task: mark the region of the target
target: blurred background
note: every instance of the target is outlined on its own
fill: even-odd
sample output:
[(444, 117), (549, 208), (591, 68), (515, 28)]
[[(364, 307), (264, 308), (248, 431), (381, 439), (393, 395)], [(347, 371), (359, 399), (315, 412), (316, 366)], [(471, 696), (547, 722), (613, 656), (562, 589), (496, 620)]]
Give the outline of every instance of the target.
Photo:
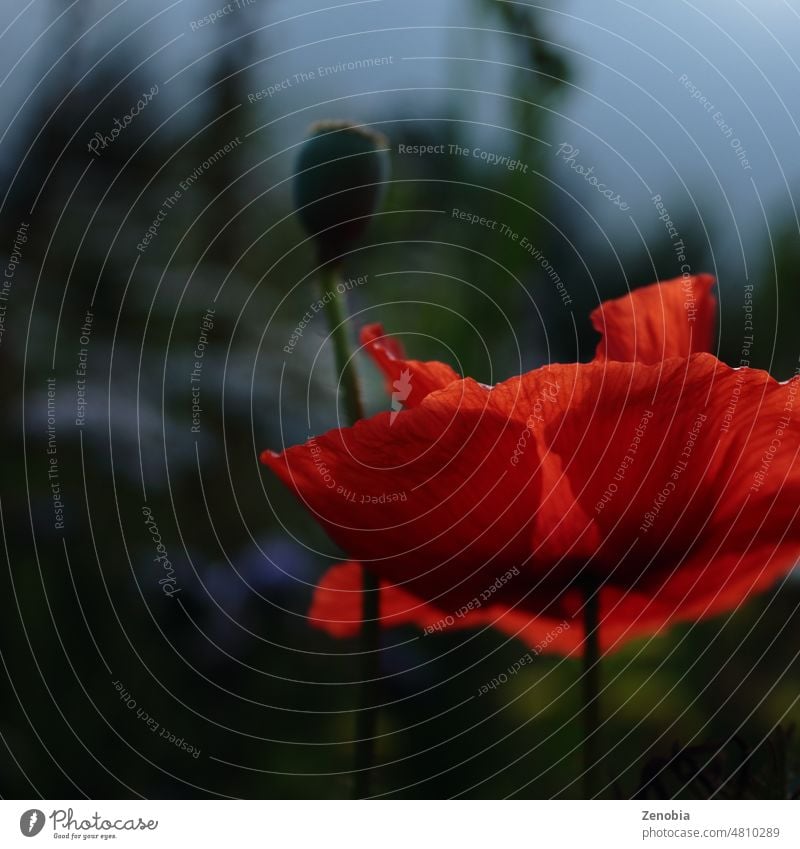
[[(0, 793), (5, 797), (338, 797), (348, 795), (358, 645), (313, 631), (304, 619), (315, 582), (342, 554), (257, 460), (258, 451), (301, 441), (338, 423), (333, 364), (321, 316), (290, 346), (290, 337), (315, 298), (314, 255), (292, 211), (291, 181), (297, 148), (312, 121), (338, 117), (374, 126), (388, 137), (393, 175), (379, 216), (344, 271), (361, 282), (348, 295), (353, 329), (378, 320), (418, 359), (440, 359), (488, 384), (547, 362), (591, 359), (596, 339), (587, 316), (600, 300), (682, 271), (711, 272), (720, 280), (719, 356), (738, 366), (748, 304), (753, 306), (752, 363), (786, 379), (798, 369), (798, 149), (800, 13), (796, 2), (566, 0), (533, 4), (487, 0), (232, 1), (155, 3), (36, 0), (0, 9), (0, 259), (0, 348), (4, 429), (0, 512), (5, 566), (0, 571)], [(793, 577), (727, 618), (686, 626), (608, 658), (605, 670), (611, 795), (782, 795), (795, 753), (789, 729), (800, 716), (800, 583)], [(478, 688), (514, 663), (527, 649), (495, 632), (423, 635), (403, 628), (384, 634), (379, 793), (399, 797), (578, 797), (578, 664), (542, 656), (494, 693), (470, 700)], [(378, 374), (359, 358), (370, 412), (389, 408)], [(453, 218), (454, 208), (497, 221), (520, 237)], [(445, 154), (400, 153), (411, 145), (444, 145)], [(603, 195), (575, 166), (591, 169), (612, 197)]]

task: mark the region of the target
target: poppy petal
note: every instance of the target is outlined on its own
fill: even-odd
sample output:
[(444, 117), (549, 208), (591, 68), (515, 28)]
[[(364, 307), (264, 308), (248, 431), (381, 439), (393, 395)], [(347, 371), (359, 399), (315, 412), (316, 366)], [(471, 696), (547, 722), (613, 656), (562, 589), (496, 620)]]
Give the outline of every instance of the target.
[(716, 279), (707, 273), (650, 285), (634, 290), (624, 297), (605, 302), (591, 313), (592, 325), (603, 337), (597, 345), (595, 360), (635, 361), (653, 364), (672, 357), (687, 357), (694, 353), (713, 351), (717, 301), (711, 290)]
[(402, 344), (394, 337), (386, 335), (381, 324), (376, 323), (362, 327), (359, 340), (386, 378), (386, 393), (395, 398), (406, 408), (417, 406), (431, 392), (444, 388), (455, 381), (460, 380), (460, 376), (448, 365), (437, 361), (426, 362), (406, 359)]
[(671, 622), (730, 610), (789, 571), (800, 555), (800, 435), (789, 427), (800, 386), (800, 378), (782, 385), (760, 370), (729, 368), (712, 356), (703, 354), (650, 367), (635, 363), (592, 363), (570, 372), (563, 367), (553, 367), (564, 388), (558, 403), (551, 405), (542, 449), (544, 493), (534, 533), (534, 569), (546, 580), (576, 585), (587, 578), (612, 592), (602, 595), (603, 643), (659, 630)]
[[(280, 455), (265, 451), (261, 459), (295, 492), (335, 541), (380, 579), (380, 615), (384, 626), (413, 623), (424, 628), (490, 626), (523, 639), (535, 652), (580, 653), (583, 639), (581, 616), (587, 592), (600, 590), (601, 646), (608, 651), (636, 636), (658, 633), (673, 623), (728, 612), (788, 573), (800, 555), (800, 438), (795, 419), (800, 378), (780, 385), (763, 371), (729, 368), (711, 355), (716, 309), (712, 277), (702, 274), (648, 287), (603, 305), (593, 315), (594, 326), (604, 334), (593, 363), (548, 366), (490, 387), (457, 376), (448, 365), (406, 360), (401, 345), (373, 324), (362, 330), (362, 342), (406, 407), (315, 438)], [(355, 635), (361, 623), (361, 564), (353, 562), (330, 570), (317, 588), (310, 616), (315, 625), (337, 636)]]
[[(299, 497), (336, 543), (382, 578), (445, 610), (454, 609), (482, 591), (510, 568), (522, 562), (530, 553), (530, 538), (539, 491), (537, 450), (530, 433), (525, 438), (527, 417), (538, 402), (527, 395), (528, 386), (517, 378), (506, 386), (491, 390), (469, 379), (452, 383), (445, 389), (431, 393), (418, 405), (393, 420), (387, 412), (345, 429), (332, 431), (278, 455), (265, 451), (261, 458)], [(528, 446), (520, 454), (521, 439)]]
[[(424, 602), (399, 587), (380, 581), (379, 615), (382, 627), (387, 628), (413, 624), (427, 633), (482, 627), (493, 627), (513, 637), (519, 638), (538, 654), (554, 652), (569, 654), (580, 648), (580, 629), (574, 629), (569, 622), (545, 616), (532, 616), (524, 611), (511, 609), (495, 604), (473, 610), (459, 610), (452, 614)], [(323, 576), (314, 593), (309, 619), (312, 625), (337, 638), (356, 637), (360, 631), (362, 619), (362, 567), (359, 563), (349, 562), (330, 568)]]

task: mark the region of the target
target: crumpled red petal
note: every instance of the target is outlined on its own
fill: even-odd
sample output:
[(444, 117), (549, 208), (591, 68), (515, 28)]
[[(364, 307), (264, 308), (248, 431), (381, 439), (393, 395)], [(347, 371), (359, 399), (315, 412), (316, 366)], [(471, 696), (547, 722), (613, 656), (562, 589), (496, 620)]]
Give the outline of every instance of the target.
[(395, 417), (386, 412), (345, 429), (332, 431), (278, 455), (265, 451), (261, 458), (297, 495), (330, 535), (350, 556), (365, 563), (384, 579), (443, 609), (460, 606), (492, 583), (513, 564), (520, 564), (530, 553), (530, 538), (540, 491), (537, 450), (527, 426), (528, 413), (547, 401), (528, 396), (531, 391), (545, 392), (546, 386), (517, 380), (491, 390), (469, 379), (449, 383), (448, 388), (430, 393), (420, 404)]
[[(411, 594), (382, 580), (380, 584), (379, 615), (383, 628), (413, 625), (430, 634), (451, 630), (491, 627), (521, 640), (538, 654), (548, 653), (573, 654), (579, 650), (582, 638), (580, 625), (542, 615), (533, 617), (524, 610), (514, 610), (498, 604), (489, 604), (479, 609), (458, 611), (453, 614), (422, 601)], [(352, 638), (359, 634), (362, 621), (362, 567), (359, 563), (347, 562), (330, 568), (323, 576), (315, 590), (308, 616), (311, 624), (336, 638)]]
[[(412, 622), (423, 628), (491, 626), (521, 638), (536, 652), (579, 653), (583, 637), (580, 615), (587, 586), (600, 589), (601, 645), (608, 651), (636, 636), (656, 634), (673, 623), (730, 611), (786, 574), (800, 557), (800, 436), (795, 420), (800, 379), (782, 385), (756, 369), (732, 369), (700, 350), (712, 347), (716, 304), (709, 275), (643, 288), (594, 312), (594, 325), (605, 334), (593, 363), (549, 366), (489, 387), (458, 377), (448, 365), (405, 360), (402, 348), (375, 324), (364, 330), (362, 341), (396, 392), (398, 381), (413, 385), (403, 412), (386, 413), (263, 459), (294, 491), (342, 548), (376, 574), (381, 582), (380, 616), (385, 626)], [(352, 562), (330, 570), (318, 588), (310, 618), (334, 636), (354, 635), (361, 620), (360, 566)]]
[(730, 368), (710, 355), (696, 355), (686, 360), (671, 360), (652, 367), (636, 363), (594, 363), (579, 367), (571, 374), (560, 366), (548, 370), (564, 387), (545, 427), (543, 494), (533, 538), (533, 570), (563, 585), (588, 578), (606, 588), (601, 598), (602, 642), (608, 648), (639, 634), (658, 632), (674, 621), (696, 619), (733, 609), (786, 574), (800, 558), (800, 433), (789, 425), (795, 416), (800, 379), (782, 385), (760, 370)]
[(591, 314), (592, 325), (603, 337), (597, 346), (595, 360), (633, 361), (652, 364), (673, 357), (687, 357), (694, 353), (714, 351), (717, 300), (711, 291), (716, 279), (707, 273), (650, 285), (633, 290), (626, 296), (605, 302)]
[(435, 361), (425, 362), (407, 359), (402, 345), (396, 338), (386, 335), (381, 324), (375, 323), (363, 327), (360, 333), (360, 342), (385, 376), (387, 394), (395, 397), (404, 409), (417, 406), (432, 392), (444, 388), (461, 378), (449, 365)]

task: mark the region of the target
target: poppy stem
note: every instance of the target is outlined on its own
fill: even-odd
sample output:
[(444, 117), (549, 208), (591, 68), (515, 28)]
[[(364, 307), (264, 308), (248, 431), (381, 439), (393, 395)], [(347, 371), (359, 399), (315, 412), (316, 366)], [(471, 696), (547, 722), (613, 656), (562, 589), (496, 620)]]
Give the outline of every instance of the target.
[(583, 758), (584, 798), (589, 799), (599, 797), (601, 786), (599, 744), (600, 704), (599, 602), (600, 596), (599, 585), (588, 581), (584, 588), (584, 605), (583, 609), (584, 627), (583, 665), (582, 672), (583, 696), (583, 723), (584, 727)]
[[(360, 689), (355, 721), (355, 751), (353, 781), (353, 794), (355, 798), (366, 798), (370, 793), (377, 729), (379, 696), (378, 692), (380, 636), (379, 607), (379, 584), (377, 578), (368, 570), (362, 567), (362, 611), (360, 669)], [(336, 371), (339, 376), (346, 416), (350, 426), (365, 417), (359, 385), (347, 332), (346, 315), (339, 287), (341, 280), (340, 267), (333, 262), (322, 266), (320, 277), (323, 302), (334, 350)]]
[(334, 350), (335, 365), (342, 391), (345, 414), (350, 426), (364, 418), (364, 412), (359, 385), (353, 361), (353, 356), (348, 337), (346, 315), (343, 306), (343, 298), (336, 289), (342, 282), (339, 266), (333, 263), (329, 263), (321, 269), (320, 280), (324, 309)]

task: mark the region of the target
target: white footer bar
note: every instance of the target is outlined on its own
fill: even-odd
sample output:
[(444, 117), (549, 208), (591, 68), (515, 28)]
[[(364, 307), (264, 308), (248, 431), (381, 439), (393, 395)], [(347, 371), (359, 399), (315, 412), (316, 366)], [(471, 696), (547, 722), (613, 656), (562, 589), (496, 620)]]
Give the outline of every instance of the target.
[(715, 846), (800, 847), (800, 806), (799, 802), (729, 801), (670, 803), (661, 802), (567, 801), (385, 801), (363, 802), (329, 801), (25, 801), (0, 801), (0, 847), (82, 844), (167, 849), (218, 847), (230, 849), (309, 847), (324, 849), (423, 849), (454, 846), (460, 849), (497, 849), (502, 846), (529, 849), (623, 849), (635, 846), (711, 847)]

